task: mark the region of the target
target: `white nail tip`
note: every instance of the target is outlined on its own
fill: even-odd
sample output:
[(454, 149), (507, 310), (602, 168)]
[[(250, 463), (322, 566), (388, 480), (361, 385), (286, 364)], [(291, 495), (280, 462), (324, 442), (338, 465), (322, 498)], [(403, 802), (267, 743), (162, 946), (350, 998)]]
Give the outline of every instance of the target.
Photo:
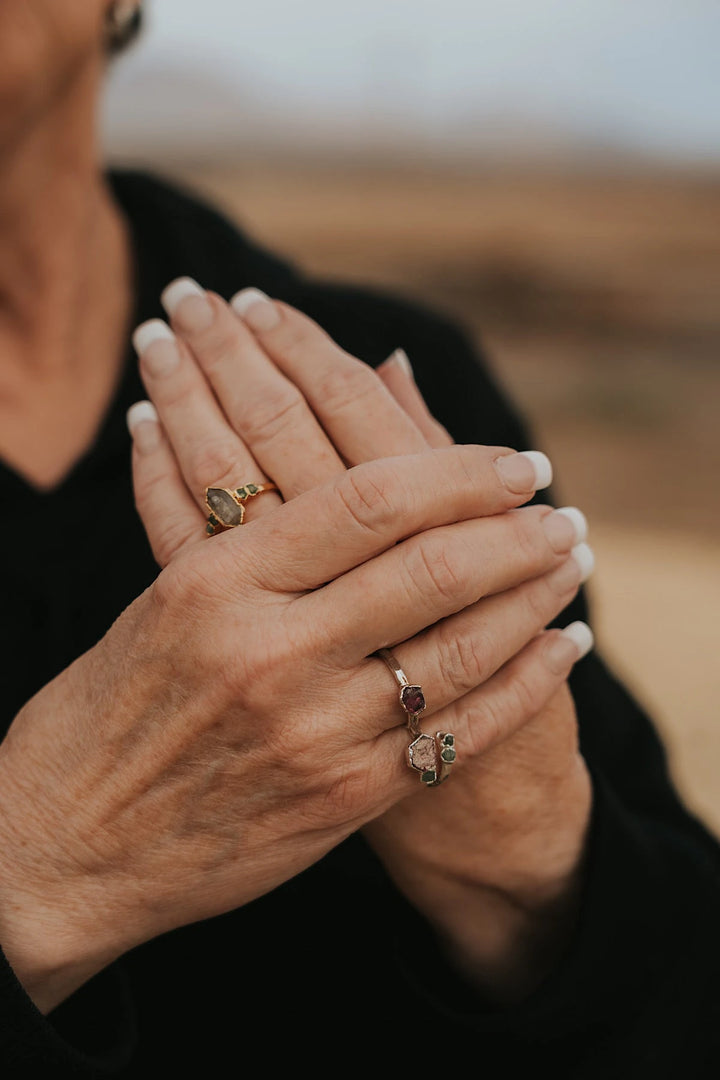
[(142, 324), (135, 330), (132, 339), (136, 352), (140, 355), (154, 342), (158, 340), (175, 340), (174, 334), (167, 324), (159, 319), (153, 319)]
[(590, 627), (584, 621), (577, 621), (570, 624), (561, 631), (566, 636), (578, 647), (579, 652), (578, 659), (582, 658), (593, 648), (594, 642), (594, 636)]
[(170, 283), (164, 290), (161, 295), (161, 303), (168, 315), (172, 315), (182, 300), (189, 296), (203, 296), (205, 291), (194, 279), (187, 277), (181, 277)]
[(535, 485), (536, 491), (549, 486), (552, 480), (552, 466), (548, 457), (543, 453), (539, 451), (522, 451), (521, 454), (531, 461), (535, 470), (536, 478)]
[(126, 415), (128, 429), (131, 434), (140, 423), (146, 421), (151, 421), (158, 422), (158, 414), (152, 402), (145, 400), (136, 403), (129, 408)]
[(403, 370), (405, 374), (412, 378), (413, 376), (413, 370), (409, 359), (404, 349), (398, 348), (393, 353), (390, 359), (395, 363)]
[(586, 581), (592, 573), (595, 567), (595, 557), (592, 549), (587, 543), (580, 543), (573, 548), (571, 553), (580, 567), (582, 575), (581, 582)]
[(559, 508), (557, 512), (562, 514), (569, 518), (575, 527), (576, 537), (576, 543), (586, 540), (588, 533), (588, 525), (587, 520), (583, 512), (577, 507), (568, 506)]
[(236, 294), (230, 301), (230, 305), (236, 313), (242, 317), (249, 309), (254, 304), (260, 301), (269, 301), (269, 296), (257, 288), (245, 288)]

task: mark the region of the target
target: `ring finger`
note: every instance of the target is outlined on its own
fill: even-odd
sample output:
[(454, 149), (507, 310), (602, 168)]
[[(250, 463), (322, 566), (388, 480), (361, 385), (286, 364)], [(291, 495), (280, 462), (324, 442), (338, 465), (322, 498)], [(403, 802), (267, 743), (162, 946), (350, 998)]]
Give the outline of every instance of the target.
[[(541, 576), (479, 601), (392, 649), (392, 653), (412, 685), (422, 684), (427, 708), (422, 717), (430, 718), (485, 683), (569, 604), (580, 586), (592, 572), (594, 561), (592, 551), (585, 542), (577, 545), (569, 556), (560, 566)], [(367, 701), (369, 715), (382, 715), (383, 704), (388, 703), (387, 728), (395, 727), (402, 716), (400, 706), (389, 707), (390, 675), (383, 661), (372, 655), (364, 665), (365, 688), (361, 693), (362, 700)], [(354, 673), (353, 686), (358, 676)]]

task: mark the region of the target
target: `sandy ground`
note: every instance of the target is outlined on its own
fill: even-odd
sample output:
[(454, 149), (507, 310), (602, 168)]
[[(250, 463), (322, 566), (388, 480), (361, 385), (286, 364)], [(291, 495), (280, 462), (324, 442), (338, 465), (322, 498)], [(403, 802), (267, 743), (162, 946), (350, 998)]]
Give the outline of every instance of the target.
[(720, 597), (720, 439), (717, 434), (720, 405), (720, 176), (430, 173), (426, 169), (346, 168), (277, 161), (244, 163), (232, 167), (174, 170), (222, 202), (255, 237), (318, 273), (391, 286), (452, 312), (483, 339), (495, 369), (533, 426), (536, 445), (551, 454), (561, 502), (579, 505), (588, 515), (598, 565), (588, 587), (599, 648), (656, 721), (671, 753), (672, 770), (687, 802), (720, 833), (720, 666), (717, 662)]

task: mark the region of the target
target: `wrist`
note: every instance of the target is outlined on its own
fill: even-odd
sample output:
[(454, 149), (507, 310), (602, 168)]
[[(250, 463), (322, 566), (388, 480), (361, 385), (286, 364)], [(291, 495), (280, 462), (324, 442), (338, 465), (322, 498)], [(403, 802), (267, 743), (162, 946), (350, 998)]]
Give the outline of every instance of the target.
[[(539, 799), (533, 812), (512, 813), (507, 803), (500, 822), (490, 821), (485, 828), (475, 823), (463, 832), (463, 822), (472, 821), (468, 814), (459, 817), (455, 832), (431, 828), (423, 835), (416, 829), (398, 832), (380, 818), (365, 831), (398, 888), (434, 928), (451, 962), (490, 998), (505, 1004), (530, 994), (552, 970), (571, 937), (579, 908), (592, 797), (590, 780), (584, 761), (578, 756), (576, 766)], [(413, 843), (397, 842), (410, 834)]]
[(6, 918), (4, 910), (0, 915), (0, 927), (3, 952), (18, 981), (38, 1010), (44, 1015), (48, 1014), (120, 955), (113, 951), (97, 951), (68, 943), (62, 945), (54, 932), (39, 924), (28, 933), (19, 933)]

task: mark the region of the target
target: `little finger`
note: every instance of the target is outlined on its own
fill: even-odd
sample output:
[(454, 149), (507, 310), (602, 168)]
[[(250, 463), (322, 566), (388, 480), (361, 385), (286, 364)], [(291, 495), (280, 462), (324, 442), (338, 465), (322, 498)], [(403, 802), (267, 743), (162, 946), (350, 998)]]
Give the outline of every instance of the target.
[(448, 432), (430, 412), (415, 380), (409, 358), (403, 349), (398, 349), (375, 370), (398, 403), (413, 420), (429, 446), (435, 448), (452, 445), (454, 441)]
[(486, 682), (434, 717), (434, 725), (455, 732), (458, 749), (458, 761), (483, 753), (511, 736), (541, 712), (567, 678), (575, 663), (589, 652), (594, 643), (592, 630), (585, 622), (577, 621), (562, 629), (545, 630), (530, 642)]

